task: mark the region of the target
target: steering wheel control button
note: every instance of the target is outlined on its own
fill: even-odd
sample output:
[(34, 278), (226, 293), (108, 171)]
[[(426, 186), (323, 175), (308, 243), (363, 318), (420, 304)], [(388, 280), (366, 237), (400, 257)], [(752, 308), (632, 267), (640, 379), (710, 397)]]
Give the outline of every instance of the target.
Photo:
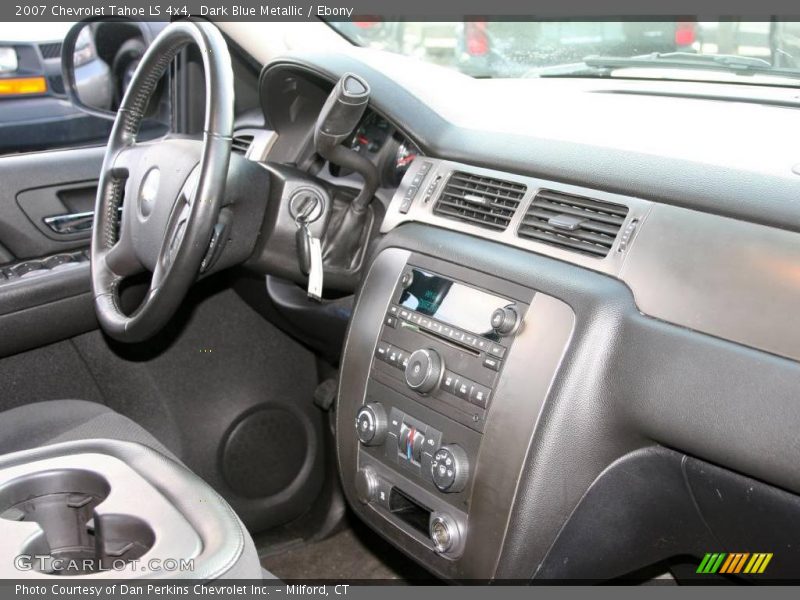
[(431, 477), (434, 484), (441, 492), (452, 493), (463, 491), (469, 475), (469, 463), (465, 450), (456, 444), (450, 444), (439, 448), (434, 454), (431, 464)]
[(505, 306), (507, 307), (498, 308), (492, 313), (490, 321), (492, 328), (499, 334), (504, 336), (514, 334), (518, 330), (521, 320), (516, 308), (512, 306)]
[(380, 482), (374, 470), (370, 467), (366, 467), (358, 470), (355, 483), (357, 497), (363, 504), (368, 504), (377, 498)]
[(412, 353), (408, 360), (408, 363), (405, 369), (405, 377), (407, 385), (412, 389), (420, 393), (427, 393), (432, 391), (438, 387), (441, 378), (444, 371), (444, 365), (443, 361), (437, 352), (431, 349), (419, 349)]
[(356, 427), (357, 435), (361, 443), (367, 446), (376, 446), (382, 444), (386, 437), (388, 426), (388, 422), (385, 410), (379, 403), (366, 403), (359, 411), (356, 417)]

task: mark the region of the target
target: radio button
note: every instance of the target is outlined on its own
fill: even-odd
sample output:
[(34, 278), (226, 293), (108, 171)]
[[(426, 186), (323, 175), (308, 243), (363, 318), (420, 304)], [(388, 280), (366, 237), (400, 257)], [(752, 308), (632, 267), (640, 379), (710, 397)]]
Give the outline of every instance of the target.
[(395, 305), (390, 306), (390, 307), (388, 312), (392, 315), (397, 315), (399, 311), (399, 307)]
[(500, 360), (489, 356), (485, 357), (483, 362), (483, 366), (490, 369), (494, 371), (499, 371), (501, 363)]
[(399, 316), (403, 319), (408, 319), (410, 315), (410, 313), (408, 310), (404, 309), (400, 309), (399, 314)]
[(391, 345), (385, 342), (379, 342), (377, 346), (375, 355), (379, 360), (386, 361), (389, 352), (391, 348)]
[(388, 327), (395, 328), (396, 328), (397, 324), (397, 318), (393, 316), (387, 316), (385, 319), (385, 323)]
[(454, 393), (455, 387), (455, 383), (458, 379), (456, 375), (452, 372), (446, 371), (443, 377), (441, 386), (443, 390), (449, 393)]
[(469, 399), (470, 403), (485, 409), (488, 405), (491, 390), (477, 384), (474, 384), (471, 389)]
[(470, 399), (469, 398), (471, 389), (473, 384), (468, 380), (464, 379), (459, 381), (456, 387), (455, 391), (455, 395), (459, 398), (466, 400)]
[(506, 350), (503, 346), (496, 344), (491, 344), (487, 351), (490, 354), (496, 357), (501, 359), (504, 357)]

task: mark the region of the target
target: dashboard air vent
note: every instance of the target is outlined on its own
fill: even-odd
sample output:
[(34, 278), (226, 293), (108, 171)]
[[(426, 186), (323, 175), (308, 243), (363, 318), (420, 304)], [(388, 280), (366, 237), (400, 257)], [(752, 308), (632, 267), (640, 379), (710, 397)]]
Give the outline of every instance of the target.
[(541, 190), (535, 196), (518, 229), (518, 234), (520, 238), (536, 241), (598, 257), (605, 257), (611, 249), (628, 212), (628, 208), (624, 206), (548, 190)]
[(255, 137), (251, 134), (241, 134), (234, 134), (232, 142), (232, 151), (245, 156), (247, 152)]
[(452, 173), (441, 193), (434, 208), (434, 214), (486, 228), (501, 231), (506, 229), (527, 189), (526, 185), (457, 171)]

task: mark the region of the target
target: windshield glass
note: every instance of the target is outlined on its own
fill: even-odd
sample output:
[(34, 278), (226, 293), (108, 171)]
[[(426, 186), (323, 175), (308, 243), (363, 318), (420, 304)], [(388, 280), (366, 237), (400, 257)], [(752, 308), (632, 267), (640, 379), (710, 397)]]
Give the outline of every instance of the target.
[(392, 22), (388, 21), (338, 22), (330, 24), (354, 44), (408, 55), (456, 69), (473, 77), (492, 78), (547, 77), (615, 77), (677, 79), (794, 86), (800, 85), (800, 22), (767, 21), (763, 22), (634, 21), (548, 22), (474, 20), (462, 22)]

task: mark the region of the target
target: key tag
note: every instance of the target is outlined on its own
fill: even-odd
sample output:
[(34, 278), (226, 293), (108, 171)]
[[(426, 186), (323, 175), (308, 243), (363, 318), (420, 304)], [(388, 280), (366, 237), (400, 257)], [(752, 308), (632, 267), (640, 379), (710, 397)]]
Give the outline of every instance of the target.
[(295, 222), (298, 228), (296, 235), (297, 248), (300, 270), (308, 276), (307, 297), (317, 301), (321, 301), (323, 288), (323, 266), (321, 244), (320, 240), (311, 234), (308, 224), (308, 216), (315, 210), (313, 205), (308, 204), (295, 216)]

